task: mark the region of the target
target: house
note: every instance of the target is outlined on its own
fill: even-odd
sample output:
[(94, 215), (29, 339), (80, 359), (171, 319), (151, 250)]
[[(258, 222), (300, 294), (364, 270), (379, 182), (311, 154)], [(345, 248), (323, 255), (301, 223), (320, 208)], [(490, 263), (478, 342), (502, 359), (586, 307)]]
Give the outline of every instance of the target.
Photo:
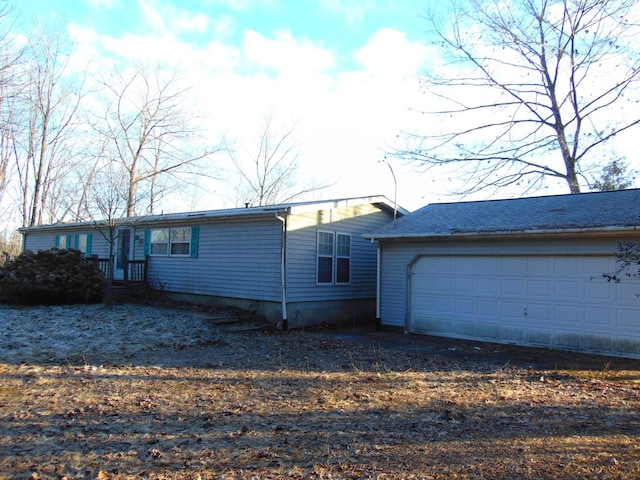
[(619, 191), (503, 200), (434, 204), (428, 205), (365, 236), (377, 243), (379, 251), (379, 272), (377, 317), (380, 325), (420, 334), (640, 358), (640, 279), (626, 277), (619, 283), (609, 282), (602, 275), (616, 270), (617, 241), (640, 241), (640, 189)]
[[(326, 322), (375, 320), (375, 309), (377, 250), (373, 244), (363, 238), (363, 234), (378, 228), (407, 212), (397, 207), (383, 196), (368, 197), (150, 216), (122, 219), (117, 222), (117, 239), (114, 275), (123, 278), (128, 261), (148, 258), (148, 277), (151, 287), (176, 299), (222, 306), (235, 306), (254, 311), (274, 323), (282, 322), (285, 327), (296, 327)], [(99, 222), (34, 226), (21, 229), (24, 249), (35, 251), (52, 247), (81, 249), (88, 256), (108, 258), (109, 250), (105, 225)]]

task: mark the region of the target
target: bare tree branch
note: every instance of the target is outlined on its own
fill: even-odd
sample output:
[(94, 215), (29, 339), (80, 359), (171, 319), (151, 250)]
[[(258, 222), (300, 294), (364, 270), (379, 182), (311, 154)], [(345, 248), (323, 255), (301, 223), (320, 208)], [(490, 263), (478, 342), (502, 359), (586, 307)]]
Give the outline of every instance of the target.
[(440, 24), (435, 10), (428, 15), (447, 65), (434, 67), (421, 81), (426, 94), (431, 94), (433, 108), (422, 112), (422, 116), (431, 120), (432, 132), (409, 132), (404, 135), (405, 143), (397, 147), (390, 155), (427, 167), (458, 165), (460, 174), (467, 180), (463, 188), (465, 193), (517, 184), (524, 188), (539, 185), (549, 176), (562, 179), (573, 193), (580, 192), (584, 161), (596, 155), (616, 136), (640, 124), (637, 89), (640, 84), (640, 50), (636, 46), (640, 36), (639, 12), (633, 0), (518, 0), (511, 2), (496, 0), (470, 0), (453, 6), (447, 12), (448, 23)]
[[(148, 202), (144, 213), (152, 213), (159, 199), (157, 186), (160, 178), (168, 178), (170, 174), (178, 172), (196, 174), (201, 171), (201, 162), (222, 149), (221, 145), (203, 146), (200, 129), (195, 125), (195, 118), (189, 115), (183, 106), (186, 100), (187, 89), (179, 88), (179, 79), (156, 68), (152, 72), (142, 66), (137, 66), (133, 72), (125, 74), (115, 71), (111, 78), (101, 79), (106, 94), (104, 115), (92, 125), (98, 135), (107, 142), (106, 155), (126, 172), (128, 177), (127, 216), (133, 216), (142, 208), (141, 199), (146, 198)], [(145, 193), (139, 190), (148, 181), (149, 190)]]

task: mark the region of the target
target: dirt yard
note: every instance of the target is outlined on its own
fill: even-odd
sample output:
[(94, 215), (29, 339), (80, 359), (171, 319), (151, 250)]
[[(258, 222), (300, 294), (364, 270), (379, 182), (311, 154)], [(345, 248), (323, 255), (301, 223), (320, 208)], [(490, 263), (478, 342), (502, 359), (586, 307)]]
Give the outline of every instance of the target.
[(217, 325), (204, 312), (135, 305), (119, 305), (108, 311), (101, 306), (16, 308), (0, 306), (0, 479), (276, 479), (440, 479), (463, 478), (510, 479), (582, 478), (640, 479), (640, 362), (385, 334), (359, 334), (326, 329), (286, 332), (251, 328), (249, 323)]

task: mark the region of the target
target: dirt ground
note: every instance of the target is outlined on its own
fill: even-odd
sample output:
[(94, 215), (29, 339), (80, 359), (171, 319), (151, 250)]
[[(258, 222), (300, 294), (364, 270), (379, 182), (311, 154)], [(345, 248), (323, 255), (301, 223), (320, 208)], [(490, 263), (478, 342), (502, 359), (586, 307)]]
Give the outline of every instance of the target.
[(353, 328), (282, 332), (263, 328), (250, 322), (218, 324), (208, 312), (140, 305), (117, 305), (111, 310), (93, 306), (15, 308), (0, 306), (0, 479), (141, 479), (311, 479), (580, 478), (640, 479), (640, 362), (628, 360), (404, 335)]

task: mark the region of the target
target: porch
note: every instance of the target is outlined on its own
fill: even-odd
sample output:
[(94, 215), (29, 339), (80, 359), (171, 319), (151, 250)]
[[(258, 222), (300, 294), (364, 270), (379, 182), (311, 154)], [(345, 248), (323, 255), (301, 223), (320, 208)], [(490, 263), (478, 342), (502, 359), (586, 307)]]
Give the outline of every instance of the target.
[(110, 278), (110, 269), (112, 265), (116, 265), (113, 274), (113, 285), (137, 286), (141, 286), (146, 289), (148, 285), (148, 256), (141, 260), (130, 260), (124, 257), (120, 266), (116, 264), (115, 258), (111, 262), (109, 258), (99, 258), (95, 256), (90, 258), (96, 267), (103, 272), (106, 278)]

